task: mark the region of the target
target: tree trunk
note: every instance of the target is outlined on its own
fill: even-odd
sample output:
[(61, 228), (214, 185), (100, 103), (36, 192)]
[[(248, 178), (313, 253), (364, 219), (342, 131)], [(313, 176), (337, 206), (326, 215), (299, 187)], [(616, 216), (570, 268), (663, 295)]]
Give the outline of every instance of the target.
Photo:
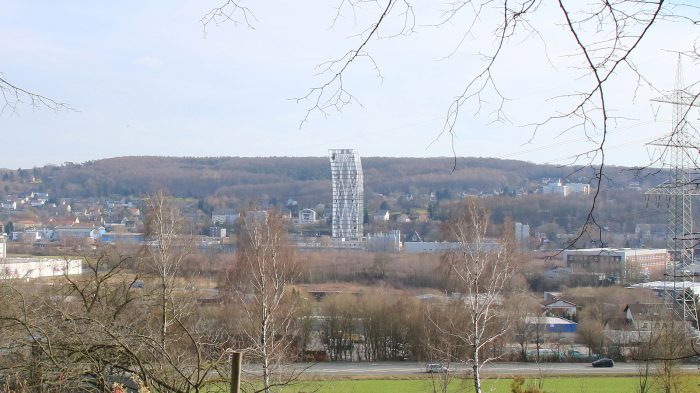
[(473, 346), (472, 356), (473, 360), (472, 370), (473, 372), (473, 382), (475, 390), (475, 393), (481, 393), (480, 372), (480, 366), (479, 351), (478, 349), (479, 341), (477, 337)]

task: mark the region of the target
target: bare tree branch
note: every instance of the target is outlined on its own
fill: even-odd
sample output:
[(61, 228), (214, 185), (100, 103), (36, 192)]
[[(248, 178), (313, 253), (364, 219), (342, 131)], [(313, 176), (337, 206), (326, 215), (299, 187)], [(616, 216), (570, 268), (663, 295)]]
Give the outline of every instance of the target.
[(212, 24), (217, 26), (223, 23), (233, 23), (235, 26), (244, 25), (251, 29), (255, 29), (254, 22), (257, 22), (257, 19), (252, 11), (247, 7), (243, 5), (244, 1), (228, 0), (222, 4), (209, 10), (200, 20), (202, 27), (203, 33), (206, 37), (207, 27)]
[(56, 112), (63, 111), (76, 111), (72, 107), (65, 103), (57, 101), (46, 96), (26, 90), (12, 83), (6, 79), (4, 74), (0, 72), (0, 95), (3, 99), (3, 103), (0, 108), (0, 117), (7, 112), (13, 114), (17, 113), (18, 107), (24, 104), (28, 104), (33, 110), (48, 109)]

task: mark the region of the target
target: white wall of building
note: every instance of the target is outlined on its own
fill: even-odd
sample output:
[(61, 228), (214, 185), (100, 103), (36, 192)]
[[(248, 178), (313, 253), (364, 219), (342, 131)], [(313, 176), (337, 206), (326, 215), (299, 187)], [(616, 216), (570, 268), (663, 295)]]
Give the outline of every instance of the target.
[(76, 259), (71, 260), (42, 258), (5, 258), (0, 264), (0, 279), (29, 279), (33, 278), (61, 276), (65, 274), (70, 275), (78, 275), (82, 273), (82, 260)]

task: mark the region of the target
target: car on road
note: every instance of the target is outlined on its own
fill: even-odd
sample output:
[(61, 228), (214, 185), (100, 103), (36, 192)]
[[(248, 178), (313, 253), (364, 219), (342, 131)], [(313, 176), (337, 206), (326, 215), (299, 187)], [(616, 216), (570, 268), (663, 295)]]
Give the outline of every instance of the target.
[(440, 363), (431, 363), (426, 365), (426, 372), (429, 373), (442, 373), (447, 372), (447, 367)]
[(614, 362), (612, 359), (608, 358), (602, 358), (592, 362), (592, 366), (595, 367), (612, 367), (614, 366)]

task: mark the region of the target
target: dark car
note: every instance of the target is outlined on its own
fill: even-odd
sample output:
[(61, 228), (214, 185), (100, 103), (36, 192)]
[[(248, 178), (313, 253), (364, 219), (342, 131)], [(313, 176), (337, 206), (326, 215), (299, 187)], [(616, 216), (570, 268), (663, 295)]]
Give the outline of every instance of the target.
[(612, 359), (608, 358), (602, 358), (592, 362), (592, 366), (595, 367), (612, 367), (614, 366), (614, 362)]

